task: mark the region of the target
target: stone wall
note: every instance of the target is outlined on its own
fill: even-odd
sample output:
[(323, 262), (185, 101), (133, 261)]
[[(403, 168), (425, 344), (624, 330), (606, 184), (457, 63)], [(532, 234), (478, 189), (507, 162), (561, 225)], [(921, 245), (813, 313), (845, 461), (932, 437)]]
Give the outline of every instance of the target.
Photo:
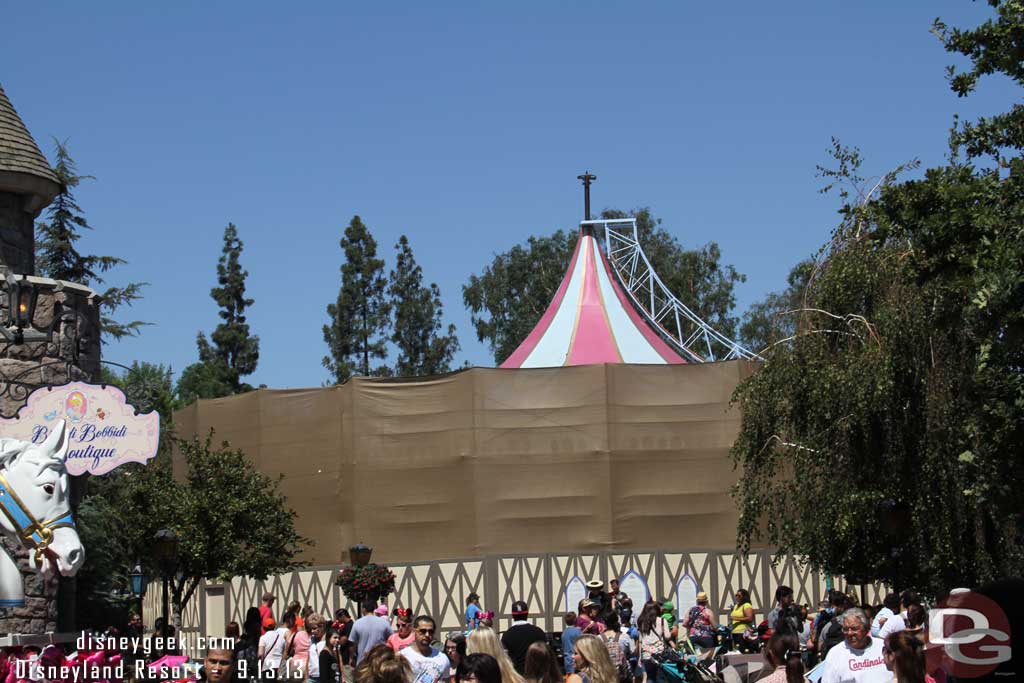
[[(75, 380), (88, 381), (98, 379), (100, 369), (99, 298), (89, 287), (46, 278), (30, 277), (26, 280), (38, 288), (39, 293), (31, 327), (25, 330), (26, 342), (19, 345), (0, 337), (0, 413), (6, 416), (14, 415), (34, 388), (59, 385)], [(0, 536), (3, 547), (17, 562), (23, 576), (26, 599), (24, 607), (0, 608), (0, 634), (24, 633), (39, 634), (58, 630), (58, 620), (63, 630), (73, 627), (74, 581), (54, 577), (44, 582), (29, 564), (29, 553), (16, 541)], [(9, 309), (7, 293), (0, 290), (0, 324), (6, 323)], [(52, 341), (32, 341), (32, 334), (47, 332), (52, 327)], [(72, 477), (72, 503), (76, 505), (75, 494), (81, 488)], [(0, 235), (5, 232), (0, 225)]]
[(59, 578), (53, 575), (46, 581), (30, 566), (29, 551), (13, 540), (0, 536), (4, 550), (17, 559), (18, 566), (22, 573), (25, 592), (25, 606), (15, 608), (0, 608), (0, 634), (39, 634), (58, 631), (58, 590)]
[[(0, 340), (0, 413), (7, 416), (14, 415), (34, 388), (42, 386), (58, 385), (77, 380), (86, 381), (99, 376), (100, 364), (99, 319), (99, 297), (90, 289), (80, 285), (31, 276), (28, 281), (36, 286), (39, 292), (31, 330), (25, 329), (26, 343), (18, 345)], [(6, 320), (8, 313), (8, 294), (0, 290), (0, 319)], [(53, 327), (52, 341), (32, 341), (31, 332), (44, 332)]]

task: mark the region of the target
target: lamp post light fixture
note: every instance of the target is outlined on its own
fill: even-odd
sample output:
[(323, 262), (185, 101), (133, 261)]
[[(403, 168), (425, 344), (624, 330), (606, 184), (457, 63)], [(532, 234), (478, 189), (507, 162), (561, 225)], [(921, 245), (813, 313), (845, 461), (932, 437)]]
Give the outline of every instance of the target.
[[(25, 275), (17, 276), (9, 273), (4, 282), (7, 291), (8, 299), (6, 328), (14, 327), (14, 332), (4, 328), (4, 336), (9, 338), (15, 345), (24, 344), (25, 340), (24, 330), (31, 327), (38, 296), (38, 289)], [(47, 333), (46, 337), (48, 342), (51, 335)]]
[[(0, 326), (0, 341), (17, 346), (27, 342), (51, 344), (55, 343), (55, 332), (62, 329), (68, 341), (72, 343), (72, 352), (76, 359), (82, 348), (89, 341), (83, 334), (82, 323), (84, 315), (72, 307), (66, 307), (58, 300), (54, 301), (52, 318), (46, 327), (38, 329), (33, 327), (34, 316), (41, 289), (39, 279), (24, 275), (9, 274), (0, 279), (0, 291), (6, 293), (7, 299)], [(42, 285), (42, 289), (56, 291), (67, 284), (57, 282), (55, 290), (48, 285)]]
[(165, 649), (168, 635), (169, 619), (168, 586), (169, 577), (175, 573), (177, 567), (180, 539), (174, 531), (167, 529), (161, 529), (155, 535), (154, 540), (155, 558), (162, 574), (163, 584), (162, 607), (163, 625), (161, 634), (165, 641)]
[(31, 326), (38, 297), (38, 289), (23, 276), (19, 279), (15, 280), (9, 293), (10, 301), (10, 320), (17, 330), (16, 334), (23, 336), (23, 329)]
[(349, 548), (349, 556), (350, 562), (353, 567), (361, 567), (367, 565), (370, 561), (373, 549), (362, 543), (357, 543)]
[(129, 573), (130, 585), (132, 594), (137, 597), (138, 605), (138, 614), (141, 620), (143, 613), (143, 599), (148, 586), (148, 577), (143, 570), (139, 561), (135, 565)]

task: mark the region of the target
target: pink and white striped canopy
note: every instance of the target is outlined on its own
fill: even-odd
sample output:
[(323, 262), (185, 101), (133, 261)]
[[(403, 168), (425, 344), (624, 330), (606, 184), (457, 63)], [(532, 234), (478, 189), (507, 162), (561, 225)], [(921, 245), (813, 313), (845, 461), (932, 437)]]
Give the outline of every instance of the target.
[(585, 229), (581, 233), (567, 271), (552, 301), (539, 322), (527, 337), (500, 367), (505, 368), (545, 367), (610, 363), (678, 364), (687, 362), (655, 333), (632, 307), (626, 294), (615, 279), (608, 263), (593, 236)]

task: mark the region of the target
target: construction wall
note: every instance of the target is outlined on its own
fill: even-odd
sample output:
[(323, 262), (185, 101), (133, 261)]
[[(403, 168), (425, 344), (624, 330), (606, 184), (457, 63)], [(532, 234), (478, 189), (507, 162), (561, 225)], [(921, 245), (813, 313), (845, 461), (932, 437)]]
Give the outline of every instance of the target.
[(736, 361), (701, 365), (599, 365), (536, 369), (472, 369), (437, 377), (412, 380), (354, 379), (339, 387), (290, 390), (262, 390), (229, 398), (199, 401), (175, 415), (179, 435), (204, 434), (213, 427), (216, 438), (243, 450), (267, 475), (285, 474), (281, 487), (298, 515), (298, 531), (318, 542), (303, 558), (315, 565), (337, 564), (347, 546), (361, 541), (375, 548), (374, 561), (412, 562), (491, 555), (584, 552), (667, 547), (729, 550), (735, 547), (736, 509), (727, 491), (737, 477), (727, 453), (738, 430), (740, 416), (727, 405), (734, 387), (754, 369), (750, 363)]

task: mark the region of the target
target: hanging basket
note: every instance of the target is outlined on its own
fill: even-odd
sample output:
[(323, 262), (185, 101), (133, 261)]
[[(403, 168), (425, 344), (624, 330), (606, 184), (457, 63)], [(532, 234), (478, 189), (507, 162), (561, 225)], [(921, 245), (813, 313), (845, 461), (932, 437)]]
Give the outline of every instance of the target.
[(345, 597), (354, 602), (360, 603), (368, 599), (378, 601), (395, 591), (395, 574), (387, 566), (370, 563), (363, 566), (348, 566), (341, 569), (335, 583), (340, 587)]

